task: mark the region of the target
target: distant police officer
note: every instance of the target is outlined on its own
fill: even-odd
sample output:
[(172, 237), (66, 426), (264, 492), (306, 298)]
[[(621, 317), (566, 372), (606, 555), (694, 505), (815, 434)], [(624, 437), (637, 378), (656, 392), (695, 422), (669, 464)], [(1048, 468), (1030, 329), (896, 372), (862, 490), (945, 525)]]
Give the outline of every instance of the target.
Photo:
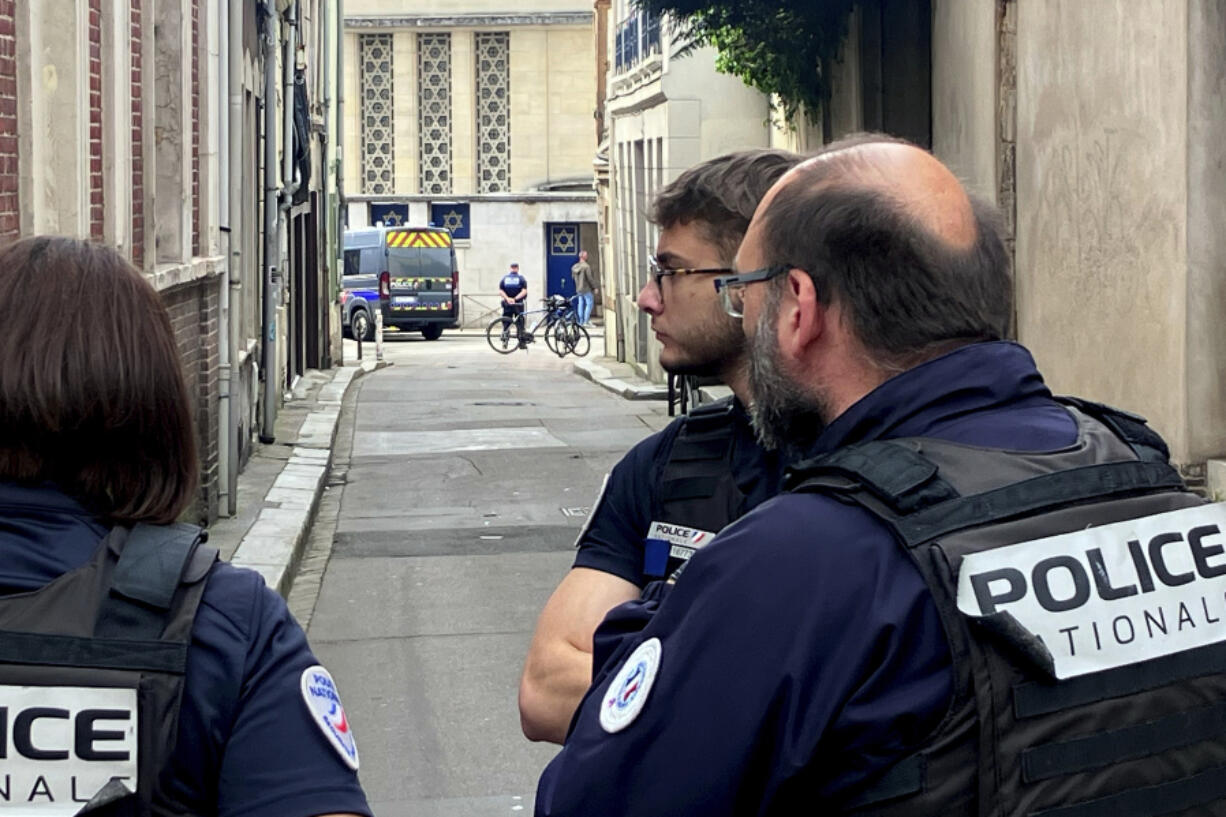
[[(158, 295), (139, 273), (111, 249), (67, 238), (32, 237), (0, 249), (0, 752), (1, 812), (58, 815), (262, 815), (284, 817), (370, 813), (356, 774), (359, 754), (333, 678), (317, 661), (283, 601), (258, 575), (220, 562), (194, 526), (172, 524), (197, 498), (198, 468), (192, 414), (170, 321)], [(48, 315), (55, 315), (55, 331), (46, 332)]]
[(670, 577), (686, 559), (731, 521), (777, 492), (783, 472), (778, 457), (763, 451), (755, 441), (744, 407), (746, 377), (743, 334), (738, 322), (725, 314), (711, 285), (714, 276), (726, 273), (758, 201), (774, 181), (801, 160), (798, 155), (778, 150), (754, 150), (723, 155), (685, 171), (658, 194), (651, 217), (661, 230), (647, 282), (637, 296), (639, 308), (648, 313), (661, 348), (660, 363), (669, 373), (717, 376), (737, 397), (699, 408), (638, 444), (614, 467), (580, 537), (574, 566), (543, 609), (526, 662), (520, 688), (521, 723), (528, 738), (561, 742), (578, 702), (591, 682), (593, 631), (611, 607), (638, 596), (645, 584)]
[[(1053, 400), (1026, 349), (1004, 340), (1012, 309), (1006, 254), (994, 211), (969, 197), (949, 171), (924, 150), (883, 137), (859, 137), (791, 171), (763, 200), (737, 257), (738, 274), (718, 282), (727, 310), (742, 316), (751, 344), (752, 414), (766, 444), (803, 444), (811, 457), (789, 474), (790, 492), (759, 506), (696, 555), (644, 627), (621, 637), (577, 714), (575, 729), (540, 781), (537, 814), (682, 815), (872, 814), (1006, 817), (1226, 813), (1225, 650), (1226, 518), (1185, 490), (1161, 440), (1138, 418), (1089, 402)], [(622, 610), (597, 635), (615, 637)]]
[(507, 274), (501, 279), (499, 287), (502, 304), (502, 319), (504, 335), (514, 319), (522, 348), (524, 341), (524, 305), (528, 292), (527, 280), (520, 274), (518, 263), (512, 263)]

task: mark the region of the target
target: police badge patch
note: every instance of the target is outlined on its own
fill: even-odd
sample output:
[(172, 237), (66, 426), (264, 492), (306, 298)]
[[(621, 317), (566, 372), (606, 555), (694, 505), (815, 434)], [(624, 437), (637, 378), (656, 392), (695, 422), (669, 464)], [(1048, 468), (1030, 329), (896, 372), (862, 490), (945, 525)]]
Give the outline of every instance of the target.
[(317, 665), (304, 670), (301, 679), (301, 691), (308, 710), (321, 730), (351, 769), (358, 770), (359, 760), (354, 737), (333, 678), (323, 666)]
[(607, 733), (615, 733), (630, 725), (637, 717), (645, 705), (658, 671), (662, 652), (661, 643), (658, 638), (651, 638), (636, 648), (614, 678), (603, 700), (600, 715), (600, 724)]

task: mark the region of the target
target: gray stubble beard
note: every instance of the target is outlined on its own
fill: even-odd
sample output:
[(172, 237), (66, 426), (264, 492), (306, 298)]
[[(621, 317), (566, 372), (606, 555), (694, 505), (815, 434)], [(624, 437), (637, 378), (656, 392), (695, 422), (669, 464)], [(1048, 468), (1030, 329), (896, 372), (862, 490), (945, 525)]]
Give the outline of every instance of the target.
[(796, 455), (808, 450), (824, 428), (825, 408), (821, 399), (809, 393), (783, 372), (779, 361), (780, 353), (775, 325), (778, 319), (780, 294), (771, 282), (767, 282), (767, 292), (748, 351), (748, 377), (753, 398), (749, 410), (750, 421), (759, 442), (767, 450), (781, 450)]

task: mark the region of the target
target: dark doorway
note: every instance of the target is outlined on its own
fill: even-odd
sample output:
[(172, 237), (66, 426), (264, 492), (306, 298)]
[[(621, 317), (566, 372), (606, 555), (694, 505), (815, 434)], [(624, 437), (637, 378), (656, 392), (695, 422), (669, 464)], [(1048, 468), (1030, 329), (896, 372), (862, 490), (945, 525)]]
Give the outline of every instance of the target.
[(932, 16), (931, 0), (863, 0), (860, 9), (861, 19), (859, 49), (862, 81), (863, 127), (869, 131), (879, 131), (904, 138), (926, 148), (931, 148), (932, 138), (931, 62)]

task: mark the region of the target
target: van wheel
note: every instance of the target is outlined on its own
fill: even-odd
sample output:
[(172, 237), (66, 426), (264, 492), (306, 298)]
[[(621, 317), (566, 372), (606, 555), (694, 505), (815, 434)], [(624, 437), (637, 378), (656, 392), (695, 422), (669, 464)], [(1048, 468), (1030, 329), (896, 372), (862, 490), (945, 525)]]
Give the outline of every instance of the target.
[(429, 341), (433, 341), (439, 339), (443, 333), (443, 326), (439, 324), (431, 324), (424, 327), (421, 331), (424, 338)]
[(364, 341), (370, 341), (374, 339), (374, 327), (366, 309), (356, 309), (351, 316), (351, 333), (355, 339), (360, 339)]

